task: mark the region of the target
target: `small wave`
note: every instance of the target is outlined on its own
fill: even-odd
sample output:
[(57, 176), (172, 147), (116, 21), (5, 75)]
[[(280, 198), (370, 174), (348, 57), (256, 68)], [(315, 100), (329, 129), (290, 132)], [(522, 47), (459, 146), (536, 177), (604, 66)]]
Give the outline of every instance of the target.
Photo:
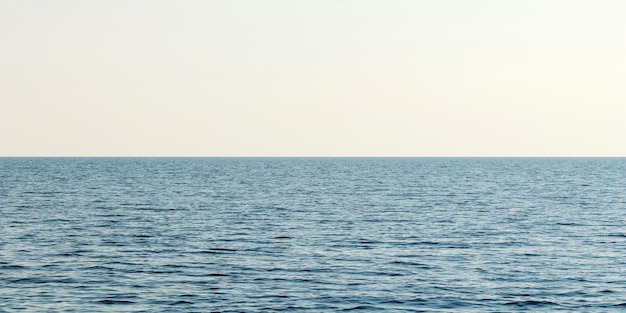
[(178, 301), (170, 303), (170, 305), (185, 305), (194, 304), (193, 302), (181, 300), (179, 301)]
[(528, 300), (524, 300), (526, 301), (515, 301), (507, 302), (506, 305), (512, 305), (521, 307), (530, 306), (548, 306), (557, 305), (559, 304), (549, 301)]
[(360, 310), (364, 310), (368, 311), (371, 310), (376, 310), (380, 308), (372, 306), (364, 305), (360, 305), (354, 307), (342, 309), (342, 311), (349, 311)]
[(626, 237), (626, 234), (622, 233), (611, 233), (613, 234), (609, 234), (606, 236), (613, 237)]
[(361, 240), (360, 241), (359, 239), (358, 244), (374, 244), (378, 243), (378, 242), (370, 240), (364, 239)]
[(57, 194), (61, 194), (64, 192), (56, 191), (43, 191), (45, 192), (39, 191), (25, 191), (22, 193), (30, 195), (38, 195), (46, 197), (51, 197)]
[(278, 237), (274, 237), (274, 239), (291, 239), (294, 237), (286, 236), (276, 236)]
[(0, 270), (19, 270), (26, 269), (26, 267), (25, 266), (17, 265), (0, 265)]
[(147, 234), (136, 234), (138, 235), (134, 235), (133, 237), (138, 238), (150, 238), (154, 237), (154, 236)]
[(423, 269), (429, 269), (434, 267), (422, 263), (409, 261), (392, 261), (394, 262), (390, 262), (390, 264), (393, 264), (405, 266), (409, 266), (413, 267), (414, 266)]
[(207, 250), (212, 251), (230, 252), (235, 252), (238, 250), (226, 248), (210, 248)]
[(33, 278), (18, 278), (8, 281), (11, 283), (15, 283), (19, 284), (26, 283), (46, 283), (46, 281), (41, 279)]
[(414, 241), (416, 242), (411, 242), (405, 244), (407, 245), (437, 245), (441, 244), (440, 242), (432, 241)]
[(135, 302), (126, 300), (120, 300), (107, 299), (103, 300), (100, 300), (96, 302), (96, 303), (108, 305), (124, 305), (135, 304)]
[(228, 254), (236, 252), (238, 250), (219, 248), (213, 248), (205, 250), (200, 250), (192, 252), (190, 253), (197, 254)]
[(116, 269), (109, 267), (98, 265), (93, 265), (95, 266), (91, 266), (83, 267), (82, 270), (91, 271), (111, 271)]

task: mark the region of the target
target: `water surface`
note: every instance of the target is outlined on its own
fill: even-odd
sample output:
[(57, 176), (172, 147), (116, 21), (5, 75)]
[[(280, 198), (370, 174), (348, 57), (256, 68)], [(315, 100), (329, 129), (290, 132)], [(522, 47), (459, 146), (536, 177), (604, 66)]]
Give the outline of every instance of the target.
[(253, 312), (302, 311), (461, 312), (555, 311), (603, 312), (626, 309), (626, 158), (134, 158), (0, 158), (0, 311), (49, 312)]

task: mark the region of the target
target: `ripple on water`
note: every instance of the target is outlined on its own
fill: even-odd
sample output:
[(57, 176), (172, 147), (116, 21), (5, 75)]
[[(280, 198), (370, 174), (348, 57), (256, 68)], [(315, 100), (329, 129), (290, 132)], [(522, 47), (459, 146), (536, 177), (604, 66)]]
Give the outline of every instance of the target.
[(36, 159), (0, 159), (1, 200), (0, 235), (0, 311), (170, 312), (374, 311), (451, 312), (568, 311), (600, 312), (624, 310), (626, 285), (622, 269), (626, 267), (624, 198), (626, 192), (625, 159), (331, 159), (166, 159)]

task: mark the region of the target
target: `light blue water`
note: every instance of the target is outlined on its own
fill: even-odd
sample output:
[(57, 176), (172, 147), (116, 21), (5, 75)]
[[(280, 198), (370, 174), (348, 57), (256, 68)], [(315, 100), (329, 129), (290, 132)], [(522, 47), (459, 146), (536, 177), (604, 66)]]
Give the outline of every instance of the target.
[(180, 312), (367, 311), (460, 312), (559, 311), (601, 312), (626, 310), (626, 159), (361, 158), (0, 158), (0, 312)]

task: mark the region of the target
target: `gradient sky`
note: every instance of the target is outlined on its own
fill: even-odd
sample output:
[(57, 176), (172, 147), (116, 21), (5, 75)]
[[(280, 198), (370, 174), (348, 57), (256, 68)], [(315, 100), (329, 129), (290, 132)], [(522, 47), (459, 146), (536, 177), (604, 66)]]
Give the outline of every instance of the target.
[(0, 156), (626, 156), (626, 1), (620, 0), (306, 0), (132, 1), (0, 0)]

